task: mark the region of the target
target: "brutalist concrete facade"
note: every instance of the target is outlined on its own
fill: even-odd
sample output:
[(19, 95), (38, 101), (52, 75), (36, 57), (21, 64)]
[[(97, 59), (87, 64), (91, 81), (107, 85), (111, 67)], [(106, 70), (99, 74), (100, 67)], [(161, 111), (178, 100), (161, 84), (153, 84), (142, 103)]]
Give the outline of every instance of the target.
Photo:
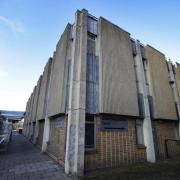
[(166, 157), (180, 155), (179, 137), (180, 129), (179, 119), (180, 115), (180, 66), (166, 60), (165, 55), (149, 45), (145, 46), (138, 41), (133, 39), (130, 34), (102, 17), (97, 18), (89, 14), (88, 10), (76, 11), (74, 24), (68, 24), (58, 43), (55, 51), (45, 67), (43, 75), (41, 75), (27, 103), (26, 110), (26, 115), (24, 125), (24, 135), (55, 159), (63, 166), (67, 174), (83, 175), (85, 171), (101, 168), (110, 168), (138, 162), (155, 162)]

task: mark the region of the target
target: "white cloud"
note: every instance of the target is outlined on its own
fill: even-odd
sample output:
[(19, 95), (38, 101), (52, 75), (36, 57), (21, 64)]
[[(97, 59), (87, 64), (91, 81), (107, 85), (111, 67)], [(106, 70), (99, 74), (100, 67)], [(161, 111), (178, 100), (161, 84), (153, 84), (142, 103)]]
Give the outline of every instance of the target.
[(12, 30), (17, 32), (22, 33), (24, 32), (24, 27), (22, 23), (18, 21), (13, 21), (5, 17), (1, 16), (0, 17), (0, 21), (4, 23), (6, 25)]

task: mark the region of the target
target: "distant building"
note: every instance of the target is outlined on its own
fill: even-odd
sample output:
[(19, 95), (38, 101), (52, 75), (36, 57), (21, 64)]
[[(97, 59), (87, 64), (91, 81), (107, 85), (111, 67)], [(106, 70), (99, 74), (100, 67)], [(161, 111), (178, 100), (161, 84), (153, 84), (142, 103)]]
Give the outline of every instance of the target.
[(36, 86), (27, 103), (24, 125), (24, 135), (64, 166), (66, 173), (82, 175), (86, 171), (101, 168), (109, 168), (118, 167), (122, 165), (148, 161), (153, 162), (166, 158), (167, 154), (173, 156), (180, 154), (180, 146), (176, 140), (179, 140), (180, 126), (179, 122), (180, 110), (180, 65), (174, 66), (170, 61), (166, 61), (165, 55), (149, 45), (145, 46), (138, 41), (131, 38), (130, 34), (102, 17), (97, 18), (89, 14), (86, 10), (76, 12), (75, 19), (75, 23), (67, 25), (56, 47), (53, 57), (48, 60), (43, 73), (40, 77)]

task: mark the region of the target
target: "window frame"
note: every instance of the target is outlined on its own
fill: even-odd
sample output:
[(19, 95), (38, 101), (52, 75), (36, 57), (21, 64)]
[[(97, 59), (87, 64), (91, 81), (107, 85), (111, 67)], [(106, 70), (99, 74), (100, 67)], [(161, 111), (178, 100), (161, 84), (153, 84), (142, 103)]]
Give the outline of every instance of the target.
[[(96, 149), (96, 119), (94, 115), (86, 115), (85, 122), (85, 131), (86, 129), (86, 124), (94, 124), (94, 146), (91, 148), (87, 148), (85, 143), (85, 150), (86, 152), (91, 151), (97, 150)], [(91, 118), (92, 118), (93, 121), (89, 120), (89, 121), (86, 119)], [(86, 136), (85, 137), (86, 139)]]
[[(135, 126), (136, 140), (136, 145), (140, 147), (145, 147), (144, 138), (143, 125), (143, 120), (139, 120), (137, 118), (135, 122)], [(142, 135), (142, 139), (143, 143), (142, 144), (138, 142), (139, 137), (138, 139), (138, 132), (137, 134), (138, 130), (137, 132), (138, 126), (141, 126), (142, 130), (142, 134), (140, 135)]]

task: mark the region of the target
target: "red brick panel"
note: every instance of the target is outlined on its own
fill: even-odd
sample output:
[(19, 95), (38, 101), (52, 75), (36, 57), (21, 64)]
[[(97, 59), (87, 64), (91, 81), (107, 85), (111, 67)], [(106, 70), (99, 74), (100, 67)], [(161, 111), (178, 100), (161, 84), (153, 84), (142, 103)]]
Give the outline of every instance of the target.
[[(176, 129), (178, 125), (177, 124), (175, 121), (156, 121), (157, 140), (158, 141), (159, 153), (159, 158), (161, 159), (165, 159), (166, 157), (165, 143), (165, 139), (176, 139)], [(172, 157), (176, 155), (180, 154), (180, 144), (179, 146), (176, 142), (170, 141), (168, 141), (168, 150), (170, 157)]]
[(134, 118), (133, 120), (129, 119), (128, 122), (128, 131), (124, 132), (120, 131), (101, 131), (100, 126), (101, 128), (101, 122), (100, 117), (96, 117), (96, 150), (93, 152), (86, 152), (85, 155), (85, 170), (91, 170), (99, 168), (107, 168), (118, 167), (122, 165), (130, 164), (138, 162), (142, 162), (146, 161), (146, 149), (139, 149), (136, 144), (135, 122)]

